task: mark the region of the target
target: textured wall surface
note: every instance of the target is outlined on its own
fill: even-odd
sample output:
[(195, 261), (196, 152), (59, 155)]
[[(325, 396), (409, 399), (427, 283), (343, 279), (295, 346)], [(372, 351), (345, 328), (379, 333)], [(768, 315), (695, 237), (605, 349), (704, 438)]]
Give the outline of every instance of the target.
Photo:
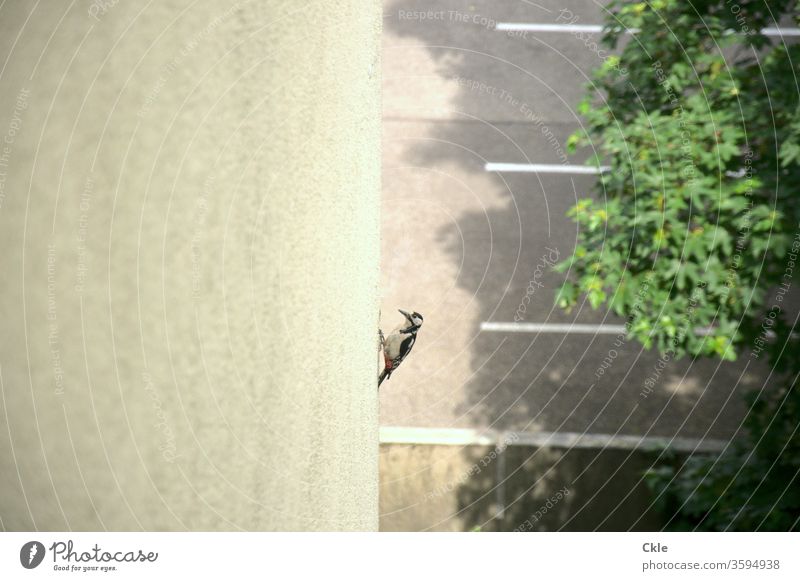
[(343, 0), (332, 11), (319, 2), (243, 1), (236, 3), (200, 1), (37, 3), (18, 0), (4, 3), (0, 16), (0, 256), (0, 529), (156, 529), (375, 530), (378, 525), (378, 438), (375, 378), (379, 244), (380, 132), (379, 60), (380, 6), (377, 1)]

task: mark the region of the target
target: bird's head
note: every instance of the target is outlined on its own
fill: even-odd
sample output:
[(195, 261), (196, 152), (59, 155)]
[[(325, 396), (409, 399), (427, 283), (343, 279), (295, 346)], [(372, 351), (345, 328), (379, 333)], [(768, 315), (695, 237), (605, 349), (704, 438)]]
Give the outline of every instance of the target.
[(406, 319), (410, 326), (416, 329), (420, 328), (423, 322), (423, 317), (420, 313), (416, 312), (410, 313), (399, 308), (399, 311)]

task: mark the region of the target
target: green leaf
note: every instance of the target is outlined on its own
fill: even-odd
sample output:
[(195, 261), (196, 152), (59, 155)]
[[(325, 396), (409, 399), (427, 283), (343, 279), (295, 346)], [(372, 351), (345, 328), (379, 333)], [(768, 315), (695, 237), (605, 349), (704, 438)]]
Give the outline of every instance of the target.
[(588, 294), (588, 298), (592, 308), (597, 309), (605, 302), (606, 298), (606, 294), (603, 290), (593, 289)]

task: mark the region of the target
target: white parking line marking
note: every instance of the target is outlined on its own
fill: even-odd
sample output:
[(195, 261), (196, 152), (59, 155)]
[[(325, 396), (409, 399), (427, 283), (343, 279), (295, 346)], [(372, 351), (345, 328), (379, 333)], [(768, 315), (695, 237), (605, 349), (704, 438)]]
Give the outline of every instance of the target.
[[(614, 335), (626, 333), (626, 325), (610, 324), (594, 324), (558, 323), (490, 322), (482, 322), (480, 326), (481, 331), (495, 332), (538, 333), (579, 334)], [(713, 329), (706, 327), (695, 328), (695, 333), (699, 336), (706, 336), (712, 333)]]
[(602, 334), (615, 335), (626, 332), (625, 325), (607, 324), (585, 324), (569, 323), (565, 324), (553, 323), (493, 322), (483, 322), (480, 327), (481, 331), (500, 332), (538, 333), (581, 334)]
[(510, 163), (487, 162), (484, 168), (486, 172), (515, 172), (538, 173), (575, 174), (594, 175), (610, 171), (610, 166), (594, 166), (559, 164), (532, 164)]
[(776, 36), (780, 37), (783, 36), (796, 37), (800, 36), (800, 28), (774, 28), (771, 27), (762, 29), (762, 33), (768, 36)]
[(446, 428), (427, 428), (383, 426), (380, 429), (380, 444), (467, 446), (472, 445), (493, 446), (504, 448), (508, 446), (521, 446), (590, 449), (603, 448), (631, 450), (638, 449), (661, 449), (665, 448), (685, 452), (720, 452), (728, 445), (727, 441), (710, 439), (678, 438), (568, 432), (523, 432)]
[[(495, 30), (499, 31), (516, 32), (567, 32), (572, 33), (577, 32), (596, 33), (600, 33), (605, 29), (603, 25), (554, 24), (540, 23), (515, 23), (501, 22), (496, 25)], [(768, 27), (761, 30), (761, 33), (767, 36), (782, 37), (796, 37), (800, 36), (800, 28), (788, 28)], [(629, 34), (635, 34), (639, 32), (639, 29), (632, 28), (625, 31)]]
[(557, 24), (535, 23), (509, 23), (501, 22), (496, 24), (495, 30), (500, 31), (527, 32), (578, 32), (599, 33), (603, 31), (603, 25), (597, 25)]

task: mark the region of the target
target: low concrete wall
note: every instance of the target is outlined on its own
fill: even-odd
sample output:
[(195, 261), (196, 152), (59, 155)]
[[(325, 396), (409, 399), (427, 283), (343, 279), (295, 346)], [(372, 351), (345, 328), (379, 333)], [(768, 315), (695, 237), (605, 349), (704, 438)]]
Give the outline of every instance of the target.
[(30, 3), (14, 0), (2, 6), (0, 54), (7, 63), (0, 77), (0, 233), (3, 280), (0, 301), (0, 529), (159, 529), (375, 530), (378, 525), (378, 439), (375, 379), (380, 177), (379, 2), (346, 0), (335, 5), (244, 0), (231, 4), (212, 1)]
[(653, 503), (654, 498), (642, 480), (643, 471), (652, 464), (654, 453), (627, 450), (567, 449), (511, 445), (505, 448), (493, 446), (420, 445), (382, 444), (381, 449), (381, 531), (487, 531), (594, 531), (659, 530), (663, 523)]

